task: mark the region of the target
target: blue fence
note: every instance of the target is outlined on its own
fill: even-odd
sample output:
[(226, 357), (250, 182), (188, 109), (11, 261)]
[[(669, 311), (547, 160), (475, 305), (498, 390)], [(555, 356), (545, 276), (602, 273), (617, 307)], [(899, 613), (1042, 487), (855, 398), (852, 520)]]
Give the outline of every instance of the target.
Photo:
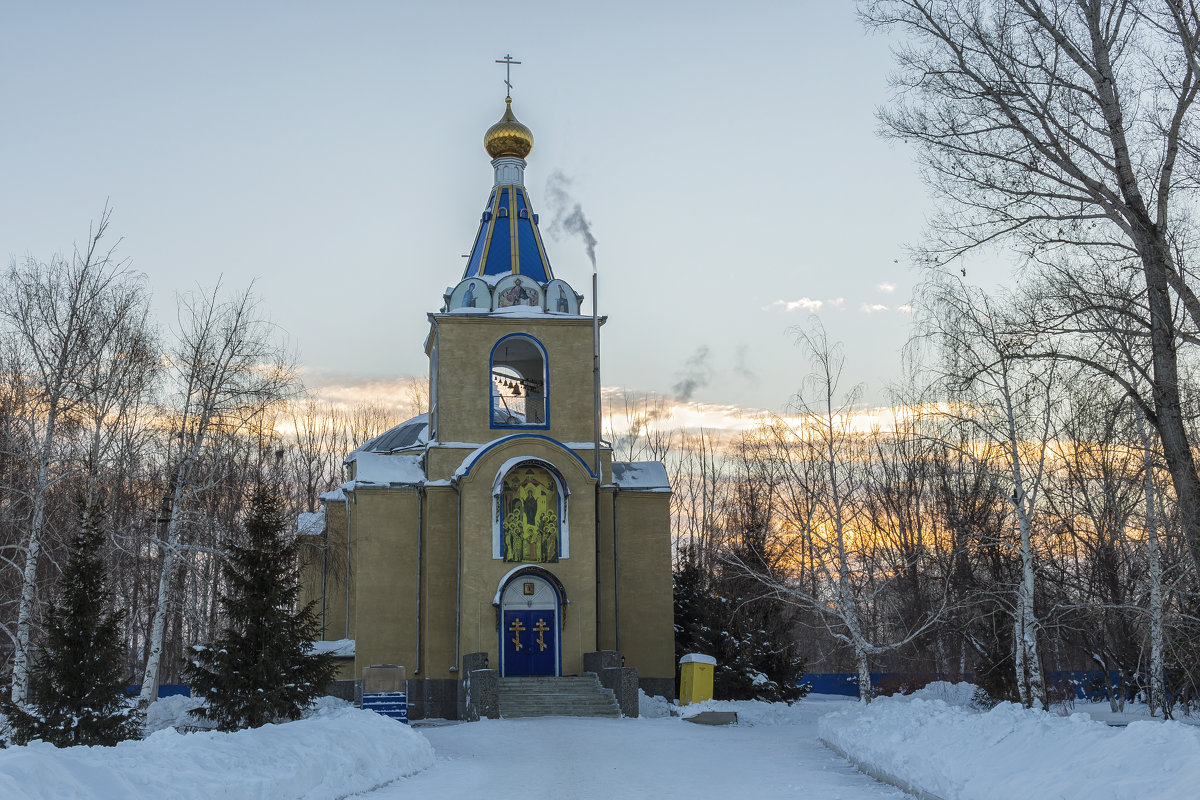
[[(1046, 679), (1048, 686), (1072, 689), (1077, 700), (1097, 701), (1108, 698), (1104, 688), (1105, 676), (1101, 670), (1062, 670), (1047, 672)], [(800, 684), (810, 683), (812, 693), (858, 697), (859, 693), (859, 679), (857, 673), (807, 673), (801, 677)], [(947, 675), (931, 675), (927, 673), (871, 673), (872, 687), (894, 689), (907, 686), (922, 685), (934, 680), (942, 680), (953, 682), (974, 680), (974, 673)], [(1111, 670), (1108, 674), (1108, 681), (1114, 692), (1120, 688), (1120, 673)], [(1137, 691), (1137, 686), (1131, 686), (1127, 677), (1125, 690), (1130, 699)]]

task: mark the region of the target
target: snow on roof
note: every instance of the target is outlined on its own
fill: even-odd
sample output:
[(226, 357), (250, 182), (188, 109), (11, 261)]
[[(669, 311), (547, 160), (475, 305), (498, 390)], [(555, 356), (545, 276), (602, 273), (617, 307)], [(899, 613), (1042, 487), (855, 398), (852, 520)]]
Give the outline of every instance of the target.
[(343, 463), (349, 463), (354, 460), (358, 453), (365, 452), (387, 453), (419, 447), (427, 444), (428, 426), (428, 414), (421, 414), (404, 422), (369, 440), (350, 453), (345, 459)]
[(297, 534), (307, 536), (319, 536), (324, 532), (325, 526), (325, 518), (323, 510), (322, 512), (302, 512), (298, 514), (297, 523)]
[(715, 666), (717, 662), (714, 657), (703, 654), (693, 654), (685, 654), (679, 661), (680, 664), (691, 663), (697, 663), (711, 665)]
[(345, 493), (341, 487), (336, 489), (322, 493), (319, 497), (319, 499), (325, 502), (343, 502), (347, 499)]
[(665, 467), (661, 462), (652, 461), (650, 462), (613, 462), (612, 467), (613, 481), (620, 489), (649, 491), (656, 490), (670, 490), (670, 484)]
[[(350, 488), (357, 488), (366, 485), (376, 485), (385, 486), (397, 484), (404, 485), (419, 485), (425, 481), (425, 474), (421, 464), (422, 456), (418, 454), (402, 455), (393, 455), (369, 452), (356, 452), (347, 458), (356, 464), (354, 479)], [(348, 484), (343, 484), (344, 489)]]
[(340, 640), (320, 641), (313, 641), (313, 651), (318, 654), (327, 653), (335, 657), (355, 657), (355, 640), (351, 639), (338, 639)]

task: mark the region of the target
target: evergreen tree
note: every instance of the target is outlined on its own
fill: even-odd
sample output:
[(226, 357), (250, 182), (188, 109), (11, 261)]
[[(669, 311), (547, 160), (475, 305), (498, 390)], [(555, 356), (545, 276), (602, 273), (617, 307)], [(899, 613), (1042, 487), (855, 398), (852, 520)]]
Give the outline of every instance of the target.
[(335, 667), (329, 655), (314, 653), (312, 642), (320, 636), (319, 622), (311, 603), (300, 610), (295, 609), (299, 591), (298, 540), (289, 536), (280, 499), (260, 484), (253, 497), (245, 523), (243, 541), (227, 541), (228, 557), (222, 567), (225, 589), (219, 600), (227, 625), (214, 643), (193, 646), (193, 657), (183, 672), (192, 689), (205, 698), (205, 706), (192, 713), (216, 722), (219, 730), (231, 731), (299, 717), (331, 681)]
[(39, 738), (60, 747), (79, 745), (111, 745), (141, 735), (141, 714), (126, 701), (123, 690), (120, 628), (125, 616), (124, 610), (110, 610), (111, 594), (107, 586), (107, 568), (100, 551), (105, 539), (101, 527), (104, 506), (80, 501), (81, 521), (70, 542), (68, 561), (58, 580), (59, 601), (52, 610), (47, 638), (30, 677), (28, 704), (19, 707), (6, 698), (3, 709), (9, 718), (13, 740), (20, 745)]
[(718, 699), (753, 699), (790, 702), (806, 696), (809, 686), (800, 684), (805, 662), (798, 655), (793, 631), (796, 609), (776, 599), (760, 597), (762, 588), (742, 576), (712, 574), (694, 563), (682, 559), (674, 574), (674, 600), (676, 660), (689, 653), (700, 653), (714, 657), (717, 661), (714, 673), (714, 696)]

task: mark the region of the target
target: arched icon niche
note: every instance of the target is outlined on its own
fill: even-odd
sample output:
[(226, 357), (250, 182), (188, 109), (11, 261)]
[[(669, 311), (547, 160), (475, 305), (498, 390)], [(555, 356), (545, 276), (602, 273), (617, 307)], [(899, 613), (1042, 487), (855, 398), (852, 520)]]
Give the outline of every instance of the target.
[(448, 307), (450, 311), (463, 308), (470, 309), (490, 310), (492, 301), (490, 288), (484, 280), (477, 278), (468, 278), (459, 283), (451, 293)]
[(554, 279), (547, 284), (545, 292), (546, 302), (546, 310), (551, 313), (570, 315), (578, 315), (580, 311), (580, 296), (564, 281), (560, 279)]
[(497, 283), (493, 296), (493, 308), (497, 309), (518, 306), (525, 306), (537, 308), (544, 308), (542, 289), (538, 284), (527, 276), (517, 275), (507, 275)]

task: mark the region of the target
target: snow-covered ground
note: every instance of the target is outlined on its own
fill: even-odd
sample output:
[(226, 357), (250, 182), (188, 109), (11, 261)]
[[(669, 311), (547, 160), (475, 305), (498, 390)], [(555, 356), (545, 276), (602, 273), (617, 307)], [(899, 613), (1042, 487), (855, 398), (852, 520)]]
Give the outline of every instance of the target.
[[(867, 707), (845, 708), (820, 719), (820, 737), (870, 773), (943, 800), (1010, 800), (1014, 798), (1053, 798), (1190, 800), (1200, 796), (1200, 727), (1186, 722), (1165, 722), (1142, 717), (1117, 728), (1079, 709), (1096, 708), (1104, 718), (1113, 716), (1106, 705), (1080, 704), (1069, 717), (1053, 712), (1030, 711), (1006, 702), (984, 712), (970, 706), (971, 687), (962, 684), (957, 688), (941, 684), (905, 697), (880, 698)], [(1137, 710), (1126, 713), (1124, 721), (1137, 716)]]
[(147, 739), (110, 748), (55, 748), (40, 743), (0, 751), (0, 798), (182, 798), (367, 798), (375, 800), (484, 796), (505, 799), (535, 795), (565, 798), (791, 798), (900, 800), (905, 793), (867, 776), (834, 750), (847, 753), (860, 768), (941, 800), (1083, 798), (1195, 798), (1200, 781), (1200, 726), (1136, 719), (1120, 729), (1092, 719), (1081, 708), (1108, 710), (1106, 706), (1077, 705), (1074, 717), (1027, 711), (1006, 703), (986, 712), (969, 707), (971, 687), (941, 684), (906, 698), (881, 698), (865, 708), (851, 698), (814, 695), (794, 705), (715, 701), (685, 710), (737, 711), (738, 726), (694, 725), (672, 715), (666, 702), (643, 698), (641, 719), (547, 718), (428, 724), (415, 729), (328, 699), (305, 720), (235, 733), (176, 733), (172, 726), (196, 724), (186, 713), (195, 700), (168, 697), (152, 706)]
[(364, 796), (372, 800), (464, 797), (523, 798), (535, 796), (584, 800), (622, 798), (736, 799), (845, 800), (901, 799), (905, 794), (868, 777), (816, 741), (816, 721), (825, 713), (851, 705), (853, 700), (815, 696), (790, 708), (780, 704), (722, 702), (704, 705), (715, 709), (739, 711), (739, 726), (717, 727), (687, 723), (676, 717), (628, 719), (547, 718), (494, 720), (419, 729), (431, 740), (438, 757), (433, 767)]
[(325, 701), (308, 717), (299, 721), (231, 733), (204, 732), (181, 734), (165, 724), (186, 720), (187, 698), (165, 698), (152, 706), (147, 727), (157, 729), (144, 740), (125, 742), (115, 747), (76, 747), (60, 749), (41, 742), (0, 750), (0, 798), (7, 800), (152, 800), (238, 800), (242, 798), (328, 800), (366, 791), (434, 764), (433, 750), (424, 736), (374, 712), (357, 710), (341, 701)]

